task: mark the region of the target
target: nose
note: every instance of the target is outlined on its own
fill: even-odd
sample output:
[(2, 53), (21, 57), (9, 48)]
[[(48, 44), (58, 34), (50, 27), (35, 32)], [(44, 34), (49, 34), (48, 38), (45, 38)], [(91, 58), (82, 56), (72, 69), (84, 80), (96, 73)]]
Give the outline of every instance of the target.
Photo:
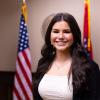
[(64, 35), (61, 31), (59, 34), (59, 39), (65, 38), (64, 37)]

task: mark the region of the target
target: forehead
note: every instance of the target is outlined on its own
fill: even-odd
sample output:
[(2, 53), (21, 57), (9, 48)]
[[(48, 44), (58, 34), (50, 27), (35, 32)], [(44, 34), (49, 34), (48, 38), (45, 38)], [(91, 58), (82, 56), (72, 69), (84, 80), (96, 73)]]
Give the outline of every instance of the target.
[(53, 29), (59, 29), (63, 28), (66, 29), (70, 29), (69, 24), (65, 21), (60, 21), (56, 22), (53, 26)]

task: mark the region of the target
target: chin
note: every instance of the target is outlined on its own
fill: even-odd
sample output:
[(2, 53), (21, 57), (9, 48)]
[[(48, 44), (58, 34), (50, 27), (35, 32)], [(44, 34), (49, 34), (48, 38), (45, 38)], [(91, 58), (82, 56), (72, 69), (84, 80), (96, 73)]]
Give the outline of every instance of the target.
[(65, 51), (70, 48), (56, 48), (57, 51)]
[(59, 51), (64, 51), (68, 50), (71, 46), (55, 46), (56, 50)]

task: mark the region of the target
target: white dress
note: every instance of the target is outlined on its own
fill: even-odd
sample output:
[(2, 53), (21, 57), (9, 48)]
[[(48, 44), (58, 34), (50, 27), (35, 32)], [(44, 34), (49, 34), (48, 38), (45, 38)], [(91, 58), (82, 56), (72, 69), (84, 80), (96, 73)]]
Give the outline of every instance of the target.
[(73, 96), (73, 92), (72, 81), (72, 74), (70, 77), (68, 81), (68, 76), (67, 75), (65, 76), (61, 76), (51, 75), (45, 74), (40, 82), (38, 89), (38, 91), (43, 100), (72, 100)]

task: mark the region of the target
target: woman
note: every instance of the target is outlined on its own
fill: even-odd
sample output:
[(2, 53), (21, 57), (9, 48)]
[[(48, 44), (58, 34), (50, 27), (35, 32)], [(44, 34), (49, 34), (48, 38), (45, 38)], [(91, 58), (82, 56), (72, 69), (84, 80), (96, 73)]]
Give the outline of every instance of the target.
[(45, 43), (41, 51), (42, 57), (39, 61), (37, 71), (34, 77), (34, 84), (33, 88), (34, 100), (100, 100), (100, 73), (98, 65), (93, 61), (90, 59), (82, 45), (81, 40), (81, 32), (77, 23), (74, 17), (71, 15), (67, 13), (59, 13), (55, 15), (51, 21), (47, 29), (45, 36)]

